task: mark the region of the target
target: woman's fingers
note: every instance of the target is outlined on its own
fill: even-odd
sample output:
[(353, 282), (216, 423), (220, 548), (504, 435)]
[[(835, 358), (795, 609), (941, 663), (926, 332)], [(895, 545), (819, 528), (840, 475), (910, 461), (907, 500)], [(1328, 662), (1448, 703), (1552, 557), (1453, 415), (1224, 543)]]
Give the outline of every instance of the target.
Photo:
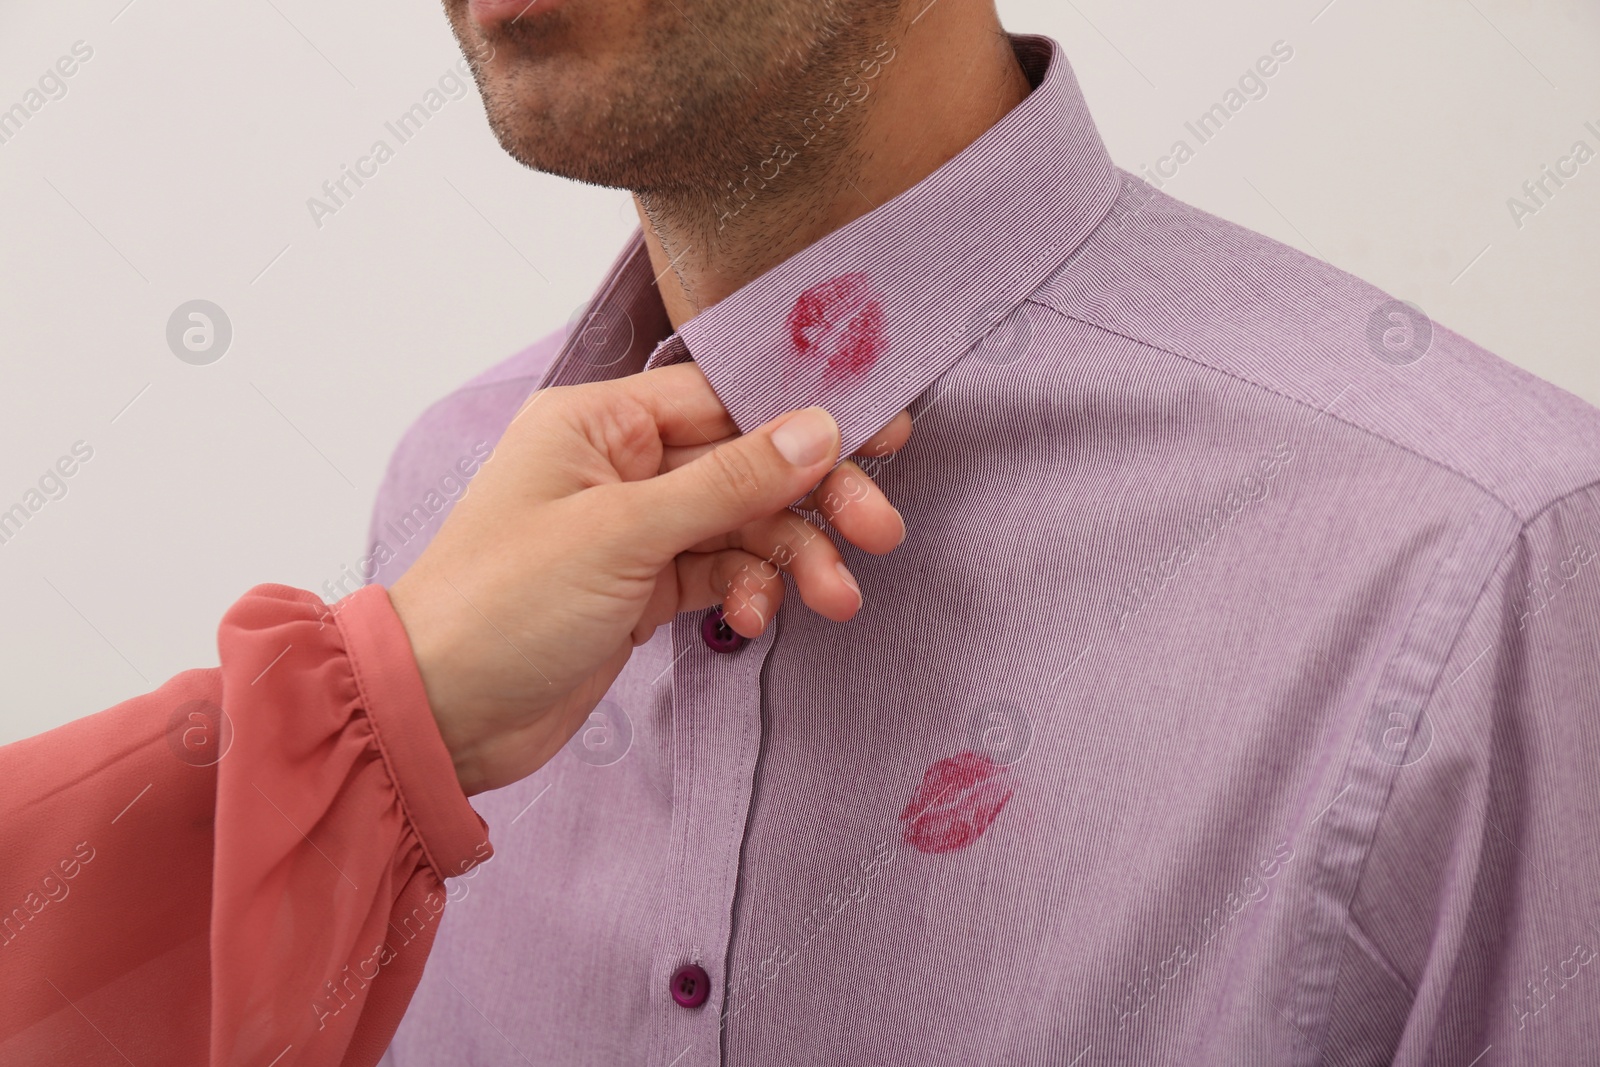
[(843, 568), (842, 558), (831, 540), (814, 524), (788, 509), (748, 524), (729, 535), (731, 547), (741, 549), (763, 560), (766, 574), (778, 568), (789, 573), (805, 604), (827, 619), (843, 622), (852, 617), (861, 606), (861, 597), (854, 579)]
[(892, 420), (865, 442), (852, 454), (862, 458), (880, 458), (896, 451), (908, 441), (913, 425), (913, 420), (908, 410), (902, 410)]
[(807, 510), (820, 511), (826, 521), (853, 545), (873, 554), (885, 554), (903, 542), (906, 532), (904, 520), (873, 480), (852, 461), (845, 461), (834, 468), (812, 493), (808, 494), (797, 506)]
[[(675, 612), (701, 610), (721, 603), (727, 623), (747, 638), (761, 634), (781, 603), (785, 588), (781, 574), (787, 570), (806, 605), (833, 621), (848, 621), (862, 605), (861, 593), (834, 545), (815, 524), (787, 509), (695, 545), (676, 559), (678, 596), (675, 605), (660, 590), (632, 637), (639, 645)], [(906, 527), (898, 512), (856, 462), (847, 461), (836, 466), (799, 505), (818, 512), (849, 542), (873, 554), (885, 554), (903, 541)], [(903, 411), (859, 447), (856, 456), (873, 459), (891, 454), (907, 443), (913, 426), (909, 412)], [(662, 473), (688, 464), (729, 438), (716, 441), (670, 444), (663, 450)]]
[[(886, 554), (903, 542), (906, 530), (903, 518), (873, 481), (852, 461), (846, 461), (833, 469), (812, 493), (808, 494), (797, 506), (804, 510), (820, 512), (825, 520), (850, 544), (876, 555)], [(702, 541), (691, 547), (691, 551), (710, 552), (729, 547), (747, 547), (752, 541), (750, 526)], [(793, 511), (781, 513), (795, 519)]]
[[(903, 446), (908, 440), (913, 426), (909, 411), (903, 411), (859, 447), (853, 455), (860, 458), (880, 458), (891, 454)], [(685, 444), (669, 444), (664, 448), (661, 469), (662, 473), (684, 465), (727, 439), (723, 438), (715, 441), (702, 441)], [(736, 428), (730, 436), (737, 436)]]
[[(873, 554), (885, 554), (904, 541), (905, 527), (903, 519), (884, 494), (855, 462), (847, 460), (834, 468), (797, 506), (807, 511), (818, 511), (851, 544)], [(855, 455), (863, 457), (888, 455), (905, 444), (911, 432), (911, 416), (903, 411), (861, 447)], [(667, 448), (663, 456), (663, 472), (687, 464), (714, 445)], [(740, 544), (733, 533), (694, 545), (692, 551), (708, 552)]]
[(698, 611), (720, 603), (723, 607), (725, 621), (744, 637), (753, 638), (763, 632), (784, 599), (785, 587), (780, 570), (761, 558), (738, 548), (708, 553), (684, 553), (675, 560), (679, 599), (677, 611)]
[[(724, 583), (684, 588), (680, 595), (680, 611), (723, 602), (731, 622), (737, 606), (744, 604), (754, 609), (744, 617), (763, 627), (761, 604), (752, 598), (765, 593), (776, 609), (771, 590), (783, 587), (780, 572), (789, 572), (804, 603), (829, 620), (845, 622), (859, 610), (862, 600), (856, 580), (850, 575), (833, 543), (819, 528), (791, 511), (786, 510), (748, 524), (711, 545), (699, 545), (679, 558), (681, 576), (685, 558), (704, 568), (706, 560), (721, 560), (719, 566), (727, 567), (729, 558), (748, 564), (742, 572), (706, 569), (692, 573)], [(761, 631), (748, 632), (740, 628), (749, 637)]]

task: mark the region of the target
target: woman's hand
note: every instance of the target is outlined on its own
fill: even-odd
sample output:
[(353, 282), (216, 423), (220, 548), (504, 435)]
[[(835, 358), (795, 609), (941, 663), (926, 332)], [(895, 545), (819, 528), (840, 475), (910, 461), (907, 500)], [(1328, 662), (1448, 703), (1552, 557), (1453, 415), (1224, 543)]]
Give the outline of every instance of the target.
[[(839, 428), (822, 408), (805, 408), (741, 436), (697, 366), (688, 362), (600, 383), (540, 390), (517, 416), (425, 552), (388, 592), (409, 637), (433, 711), (468, 795), (516, 782), (546, 763), (581, 726), (637, 647), (676, 614), (723, 603), (730, 626), (748, 637), (762, 632), (783, 598), (785, 570), (806, 604), (829, 619), (846, 621), (860, 608), (860, 597), (831, 540), (787, 505), (818, 511), (847, 540), (869, 552), (886, 553), (905, 537), (900, 516), (858, 466), (837, 462)], [(863, 447), (862, 455), (883, 455), (901, 446), (910, 434), (910, 417), (903, 412)]]

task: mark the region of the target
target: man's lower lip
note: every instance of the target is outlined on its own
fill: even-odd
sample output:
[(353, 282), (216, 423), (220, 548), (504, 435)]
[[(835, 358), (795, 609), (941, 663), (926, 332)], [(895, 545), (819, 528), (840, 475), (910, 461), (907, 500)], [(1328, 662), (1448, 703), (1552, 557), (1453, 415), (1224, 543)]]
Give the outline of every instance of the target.
[(469, 0), (468, 8), (474, 21), (483, 29), (491, 29), (507, 22), (514, 21), (526, 12), (536, 8), (544, 8), (552, 6), (559, 0)]

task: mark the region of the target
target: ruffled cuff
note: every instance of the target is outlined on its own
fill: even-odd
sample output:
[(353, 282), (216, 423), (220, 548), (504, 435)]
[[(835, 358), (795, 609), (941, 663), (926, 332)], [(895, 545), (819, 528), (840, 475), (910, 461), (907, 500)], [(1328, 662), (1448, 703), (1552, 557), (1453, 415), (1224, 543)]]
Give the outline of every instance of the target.
[(486, 824), (471, 806), (456, 777), (453, 762), (438, 730), (406, 632), (383, 586), (369, 585), (339, 601), (332, 609), (343, 639), (364, 707), (404, 809), (429, 862), (441, 880), (463, 874), (483, 859), (482, 852), (488, 842)]

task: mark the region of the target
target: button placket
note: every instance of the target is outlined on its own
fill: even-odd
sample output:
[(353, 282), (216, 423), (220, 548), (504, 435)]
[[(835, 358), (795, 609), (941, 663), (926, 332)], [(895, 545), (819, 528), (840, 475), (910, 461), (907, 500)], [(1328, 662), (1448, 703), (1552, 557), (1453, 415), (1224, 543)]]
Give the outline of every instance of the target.
[(740, 853), (751, 802), (755, 767), (761, 742), (760, 672), (779, 628), (776, 618), (760, 636), (750, 641), (731, 631), (716, 610), (680, 616), (673, 621), (673, 807), (671, 835), (663, 874), (661, 919), (655, 942), (650, 981), (657, 1038), (649, 1062), (657, 1067), (717, 1067), (721, 1062), (721, 1012), (727, 985), (726, 962), (731, 933)]

